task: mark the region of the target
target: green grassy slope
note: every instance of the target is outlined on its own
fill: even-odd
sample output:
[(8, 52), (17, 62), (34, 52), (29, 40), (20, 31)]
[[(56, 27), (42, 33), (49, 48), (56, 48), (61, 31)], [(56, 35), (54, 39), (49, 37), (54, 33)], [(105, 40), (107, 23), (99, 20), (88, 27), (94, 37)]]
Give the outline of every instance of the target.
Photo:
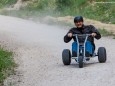
[(14, 68), (16, 65), (13, 60), (12, 56), (13, 56), (12, 52), (6, 51), (0, 48), (0, 86), (3, 85), (4, 78), (5, 80), (9, 75), (14, 74)]
[[(31, 0), (27, 0), (25, 1), (30, 1), (26, 7), (22, 8), (18, 11), (12, 11), (8, 12), (6, 11), (2, 12), (2, 14), (9, 15), (17, 16), (22, 17), (38, 16), (42, 15), (43, 16), (47, 15), (56, 16), (64, 16), (68, 15), (72, 16), (81, 15), (87, 18), (91, 19), (98, 20), (105, 23), (111, 23), (115, 24), (115, 0), (37, 0), (33, 1)], [(6, 0), (6, 1), (10, 1), (11, 2), (6, 2), (9, 3), (14, 3), (15, 1), (16, 0), (12, 0), (12, 2), (10, 0)], [(104, 2), (103, 3), (99, 3), (100, 2)], [(5, 1), (5, 0), (1, 0), (4, 1)], [(95, 2), (99, 2), (97, 3)]]
[(0, 8), (4, 8), (3, 7), (12, 5), (12, 4), (16, 3), (17, 0), (0, 0)]

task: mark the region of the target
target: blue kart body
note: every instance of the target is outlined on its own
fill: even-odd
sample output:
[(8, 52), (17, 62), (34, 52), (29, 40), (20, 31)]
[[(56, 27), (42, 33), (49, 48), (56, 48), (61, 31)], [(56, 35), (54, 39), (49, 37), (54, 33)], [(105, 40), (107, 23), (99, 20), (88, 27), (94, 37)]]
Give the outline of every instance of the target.
[(83, 66), (85, 62), (90, 60), (91, 57), (95, 57), (98, 56), (98, 59), (100, 63), (102, 63), (106, 62), (106, 49), (104, 47), (100, 47), (99, 46), (98, 51), (96, 54), (95, 52), (89, 57), (86, 56), (86, 47), (85, 47), (88, 37), (92, 35), (90, 34), (73, 34), (73, 35), (76, 39), (76, 41), (75, 41), (78, 47), (76, 48), (77, 50), (76, 49), (77, 53), (77, 56), (75, 56), (71, 55), (71, 53), (69, 49), (64, 49), (62, 53), (62, 58), (64, 65), (69, 65), (71, 63), (71, 59), (75, 59), (76, 62), (79, 63), (79, 68), (83, 68)]

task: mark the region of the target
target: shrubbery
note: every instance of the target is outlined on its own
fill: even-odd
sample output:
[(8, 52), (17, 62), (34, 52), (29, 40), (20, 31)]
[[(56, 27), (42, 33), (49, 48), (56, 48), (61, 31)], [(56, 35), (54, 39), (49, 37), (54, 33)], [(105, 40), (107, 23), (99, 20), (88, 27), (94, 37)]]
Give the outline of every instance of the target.
[[(87, 18), (88, 18), (101, 21), (107, 23), (114, 23), (115, 25), (115, 3), (94, 3), (97, 2), (115, 2), (114, 0), (32, 0), (34, 1), (30, 0), (26, 0), (31, 2), (26, 6), (27, 7), (21, 9), (20, 12), (19, 11), (14, 14), (16, 16), (17, 15), (28, 16), (26, 15), (33, 16), (40, 15), (40, 14), (44, 15), (61, 16), (71, 15), (72, 16), (81, 15)], [(3, 5), (0, 4), (1, 7), (2, 6), (7, 4), (8, 4), (8, 5), (12, 3), (16, 2), (16, 0), (0, 0), (0, 3), (2, 3)], [(13, 14), (13, 12), (16, 12), (14, 11), (13, 11), (9, 13), (5, 12), (5, 14)], [(19, 13), (21, 12), (22, 12), (24, 13)], [(15, 14), (18, 13), (20, 14)]]
[(17, 0), (0, 0), (0, 7), (8, 6), (13, 4), (16, 3)]

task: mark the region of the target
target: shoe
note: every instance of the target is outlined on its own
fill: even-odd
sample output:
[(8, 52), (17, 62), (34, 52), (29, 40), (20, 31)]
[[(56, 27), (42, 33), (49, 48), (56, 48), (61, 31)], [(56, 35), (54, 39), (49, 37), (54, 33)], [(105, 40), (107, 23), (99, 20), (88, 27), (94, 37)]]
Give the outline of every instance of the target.
[(75, 59), (76, 62), (79, 62), (77, 61), (79, 60)]
[(86, 57), (86, 61), (89, 61), (91, 59), (88, 57)]
[(72, 53), (72, 57), (77, 57), (77, 54), (74, 50)]

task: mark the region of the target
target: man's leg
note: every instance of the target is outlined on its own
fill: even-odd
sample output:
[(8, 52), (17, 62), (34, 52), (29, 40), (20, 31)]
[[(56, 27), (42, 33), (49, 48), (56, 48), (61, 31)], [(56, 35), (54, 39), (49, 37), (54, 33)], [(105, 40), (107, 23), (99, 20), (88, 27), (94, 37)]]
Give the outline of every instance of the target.
[(77, 47), (78, 47), (76, 42), (73, 42), (72, 45), (72, 57), (77, 57)]
[(86, 48), (86, 55), (87, 57), (91, 56), (94, 52), (94, 47), (91, 43), (90, 41), (87, 41), (85, 46)]

